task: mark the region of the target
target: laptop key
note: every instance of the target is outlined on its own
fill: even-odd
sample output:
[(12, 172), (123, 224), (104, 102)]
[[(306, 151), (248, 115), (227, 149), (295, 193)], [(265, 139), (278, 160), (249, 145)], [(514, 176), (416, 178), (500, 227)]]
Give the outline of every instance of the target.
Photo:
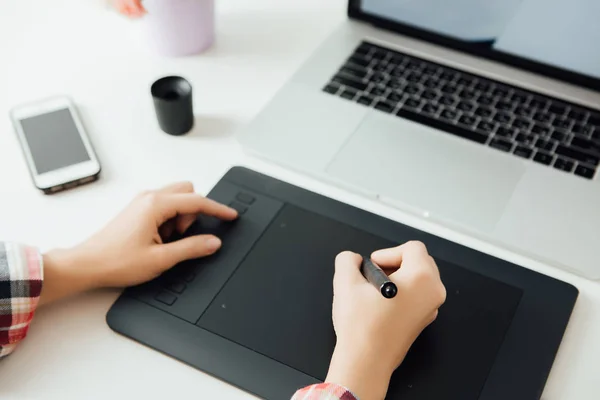
[(352, 99), (356, 96), (357, 92), (357, 91), (351, 89), (347, 89), (343, 91), (340, 96), (343, 98), (348, 99)]
[(532, 123), (528, 120), (520, 118), (518, 118), (511, 124), (515, 127), (519, 129), (527, 131), (528, 130), (531, 128)]
[(389, 83), (389, 85), (388, 85), (391, 89), (398, 90), (404, 88), (405, 84), (402, 82), (396, 79), (392, 79)]
[(492, 93), (495, 96), (500, 97), (504, 97), (508, 95), (509, 91), (510, 90), (506, 87), (502, 86), (499, 86), (495, 88)]
[(541, 150), (552, 152), (556, 144), (555, 140), (550, 139), (550, 140), (542, 138), (538, 138), (535, 143), (535, 147)]
[(512, 95), (510, 98), (512, 102), (518, 105), (525, 104), (529, 99), (530, 95), (526, 94), (528, 93), (518, 91), (514, 91)]
[(348, 63), (349, 63), (366, 68), (367, 67), (370, 65), (370, 61), (364, 58), (357, 55), (353, 55), (353, 56), (349, 58)]
[(404, 92), (410, 95), (413, 95), (418, 93), (422, 90), (421, 89), (417, 84), (412, 83), (410, 84), (405, 87)]
[(568, 112), (567, 117), (580, 123), (584, 121), (585, 120), (587, 116), (587, 112), (583, 110), (572, 107), (570, 111)]
[(521, 106), (516, 108), (515, 113), (516, 115), (524, 117), (529, 117), (533, 114), (534, 110), (534, 109), (528, 106)]
[(595, 171), (593, 167), (592, 167), (587, 166), (579, 164), (575, 170), (575, 174), (582, 177), (589, 179), (591, 179), (594, 177)]
[(498, 102), (497, 102), (495, 107), (499, 110), (504, 111), (512, 111), (514, 107), (514, 103), (506, 101), (500, 101)]
[(538, 125), (540, 124), (535, 124), (531, 129), (532, 132), (537, 134), (541, 136), (546, 136), (550, 135), (551, 130), (549, 127)]
[(551, 122), (553, 118), (552, 114), (549, 114), (545, 112), (537, 112), (533, 115), (533, 119), (540, 123), (545, 124), (547, 124)]
[(340, 74), (344, 74), (354, 78), (358, 80), (362, 80), (363, 79), (367, 76), (368, 72), (366, 69), (358, 68), (360, 67), (356, 67), (346, 66), (348, 67), (343, 67), (339, 72)]
[(460, 94), (460, 97), (465, 100), (473, 100), (477, 98), (478, 96), (478, 92), (470, 89), (465, 89), (467, 90), (463, 90)]
[(567, 172), (571, 172), (572, 171), (574, 166), (574, 162), (558, 157), (555, 162), (554, 164), (554, 168)]
[(422, 113), (426, 113), (432, 115), (434, 115), (438, 113), (438, 112), (441, 108), (441, 106), (435, 104), (429, 103), (424, 105), (421, 111)]
[(570, 130), (571, 126), (573, 123), (573, 121), (569, 119), (565, 118), (559, 118), (555, 119), (552, 125), (557, 128), (562, 129), (567, 131)]
[(507, 138), (512, 138), (516, 135), (517, 131), (514, 128), (506, 126), (501, 126), (497, 129), (496, 134), (496, 136)]
[(577, 136), (573, 137), (573, 138), (571, 142), (571, 146), (575, 146), (581, 149), (597, 153), (600, 155), (600, 143)]
[(380, 101), (375, 104), (374, 108), (381, 111), (388, 113), (391, 113), (395, 108), (396, 104), (384, 101)]
[(513, 154), (520, 157), (527, 159), (531, 158), (533, 151), (532, 149), (525, 146), (517, 146), (514, 151)]
[(541, 110), (545, 109), (548, 105), (548, 101), (545, 99), (538, 97), (534, 97), (529, 103), (531, 107), (536, 108)]
[(489, 135), (484, 134), (467, 129), (464, 128), (458, 125), (452, 124), (436, 118), (427, 116), (423, 114), (413, 112), (403, 108), (398, 111), (396, 115), (403, 118), (435, 128), (456, 136), (483, 144), (487, 142)]
[(418, 99), (413, 97), (410, 97), (404, 102), (404, 106), (416, 109), (419, 108), (422, 102)]
[(383, 88), (385, 87), (376, 86), (370, 89), (370, 94), (373, 96), (382, 96), (386, 94), (387, 93), (387, 89)]
[(450, 121), (454, 121), (457, 117), (458, 116), (458, 112), (454, 110), (450, 109), (446, 109), (441, 113), (441, 117)]
[(479, 116), (483, 118), (487, 118), (493, 115), (493, 113), (494, 113), (492, 109), (486, 107), (482, 107), (475, 110), (474, 114)]
[(440, 98), (439, 103), (440, 103), (447, 106), (453, 106), (457, 101), (456, 97), (455, 97), (451, 95), (445, 95)]
[(374, 99), (373, 97), (367, 96), (360, 96), (357, 100), (358, 103), (361, 104), (369, 106), (373, 103)]
[(479, 97), (478, 102), (481, 105), (487, 106), (493, 104), (495, 100), (494, 99), (494, 98), (488, 95), (483, 95)]
[(442, 92), (448, 94), (455, 94), (458, 90), (456, 86), (452, 84), (449, 83), (449, 84), (444, 85), (441, 89)]
[(537, 162), (545, 165), (549, 165), (552, 163), (553, 157), (553, 156), (547, 153), (539, 151), (534, 157), (533, 160)]
[(553, 103), (549, 106), (548, 111), (559, 116), (561, 116), (565, 114), (567, 109), (567, 105), (562, 103), (555, 102), (551, 102)]
[(591, 113), (589, 117), (588, 118), (588, 124), (596, 126), (600, 126), (600, 114), (595, 113)]
[(504, 112), (500, 112), (496, 114), (493, 119), (496, 121), (500, 123), (507, 124), (511, 121), (513, 117), (511, 115)]
[(477, 117), (469, 115), (464, 115), (459, 118), (458, 122), (464, 125), (470, 126), (474, 125), (477, 121)]
[(487, 81), (480, 80), (475, 84), (474, 88), (482, 92), (487, 92), (491, 88), (491, 84)]
[(371, 44), (366, 43), (362, 43), (355, 49), (354, 53), (357, 54), (361, 54), (365, 55), (368, 54), (373, 47)]
[(436, 100), (440, 95), (437, 91), (433, 90), (426, 90), (422, 93), (422, 97), (425, 99), (430, 100)]
[(488, 134), (494, 131), (497, 125), (496, 123), (489, 121), (482, 121), (477, 125), (477, 129)]
[(331, 94), (336, 94), (340, 88), (340, 86), (331, 84), (330, 84), (326, 86), (325, 86), (323, 90), (324, 91)]
[(535, 140), (535, 137), (531, 135), (528, 135), (523, 133), (519, 133), (515, 138), (515, 140), (523, 145), (530, 146), (532, 145)]
[(428, 88), (435, 88), (438, 86), (438, 82), (436, 79), (430, 78), (423, 82), (423, 85)]
[(364, 91), (368, 88), (368, 84), (362, 82), (357, 80), (338, 75), (336, 75), (333, 79), (334, 82), (359, 91)]
[(492, 139), (489, 145), (494, 148), (502, 151), (509, 152), (511, 151), (513, 146), (512, 142), (509, 141), (501, 138), (495, 138), (493, 139)]
[(589, 136), (593, 133), (594, 129), (594, 127), (590, 125), (584, 125), (577, 123), (571, 128), (572, 132), (585, 136)]
[(564, 142), (568, 136), (566, 133), (559, 131), (554, 131), (551, 135), (552, 138), (560, 142)]
[(562, 145), (558, 145), (557, 149), (555, 151), (556, 154), (564, 156), (578, 161), (583, 163), (592, 165), (597, 166), (600, 164), (600, 156), (596, 154), (591, 154), (585, 151), (580, 150)]
[(392, 93), (388, 94), (387, 99), (388, 101), (396, 103), (401, 101), (404, 97), (405, 96), (401, 94), (396, 92), (390, 92)]
[(462, 111), (465, 112), (469, 112), (473, 111), (476, 107), (476, 106), (474, 103), (466, 101), (462, 101), (458, 104), (457, 108)]

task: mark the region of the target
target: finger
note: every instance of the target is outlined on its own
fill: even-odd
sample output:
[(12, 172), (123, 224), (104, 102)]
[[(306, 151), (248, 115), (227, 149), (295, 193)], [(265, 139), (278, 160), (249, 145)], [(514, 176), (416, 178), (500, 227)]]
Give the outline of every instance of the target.
[(162, 270), (168, 269), (181, 262), (188, 260), (207, 256), (215, 253), (220, 248), (222, 244), (220, 239), (212, 235), (198, 235), (175, 241), (167, 244), (159, 245), (154, 248), (155, 254), (161, 265)]
[(159, 229), (159, 233), (163, 241), (167, 241), (171, 236), (177, 227), (175, 225), (176, 221), (172, 219), (168, 221), (167, 221), (160, 226)]
[(415, 241), (411, 241), (393, 248), (379, 250), (372, 253), (371, 257), (373, 261), (383, 268), (397, 268), (401, 266), (403, 261), (408, 254), (408, 257), (428, 256), (427, 250), (425, 246), (422, 242)]
[(177, 232), (181, 234), (185, 233), (190, 226), (197, 220), (197, 216), (192, 214), (184, 214), (186, 215), (181, 215), (177, 217), (176, 222), (176, 228)]
[(164, 187), (158, 190), (157, 192), (163, 194), (186, 193), (194, 193), (194, 187), (192, 183), (188, 181), (183, 181), (181, 182), (177, 182)]
[[(162, 188), (163, 189), (158, 190), (158, 193), (166, 194), (187, 193), (194, 193), (194, 187), (192, 183), (188, 181), (184, 181), (180, 182), (177, 182)], [(197, 220), (197, 216), (193, 214), (187, 214), (178, 216), (175, 221), (175, 228), (178, 233), (182, 234)]]
[(158, 201), (159, 206), (159, 225), (172, 218), (178, 215), (187, 214), (203, 214), (216, 217), (225, 220), (232, 220), (238, 217), (237, 211), (231, 208), (217, 202), (196, 194), (174, 194), (162, 196)]
[(360, 271), (360, 267), (362, 262), (362, 257), (358, 254), (346, 251), (339, 254), (338, 255), (335, 260), (335, 271), (333, 283), (334, 287), (334, 292), (338, 292), (344, 288), (366, 281), (365, 280)]
[(135, 7), (138, 14), (139, 15), (143, 15), (145, 12), (145, 10), (142, 4), (142, 1), (140, 0), (133, 0), (133, 3)]
[(403, 279), (409, 278), (414, 279), (413, 278), (437, 276), (439, 279), (439, 271), (435, 262), (428, 252), (423, 243), (419, 242), (408, 242), (402, 246), (402, 263), (400, 269), (389, 275), (392, 280), (399, 282)]

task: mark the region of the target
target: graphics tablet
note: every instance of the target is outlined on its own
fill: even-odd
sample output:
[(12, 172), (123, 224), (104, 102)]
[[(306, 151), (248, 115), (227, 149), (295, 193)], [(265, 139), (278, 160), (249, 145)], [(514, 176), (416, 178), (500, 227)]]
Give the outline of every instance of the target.
[(108, 312), (107, 321), (112, 329), (260, 397), (275, 400), (290, 398), (297, 389), (324, 380), (335, 342), (331, 313), (334, 258), (340, 252), (347, 249), (361, 254), (413, 240), (423, 241), (438, 264), (448, 295), (436, 321), (423, 332), (392, 379), (387, 398), (402, 400), (452, 399), (469, 400), (539, 399), (560, 344), (578, 294), (577, 289), (568, 284), (409, 227), (243, 168), (232, 168), (207, 196), (238, 209), (241, 218), (234, 222), (223, 222), (201, 216), (186, 234), (214, 233), (223, 239), (223, 248), (213, 257), (185, 262), (152, 282), (127, 289)]

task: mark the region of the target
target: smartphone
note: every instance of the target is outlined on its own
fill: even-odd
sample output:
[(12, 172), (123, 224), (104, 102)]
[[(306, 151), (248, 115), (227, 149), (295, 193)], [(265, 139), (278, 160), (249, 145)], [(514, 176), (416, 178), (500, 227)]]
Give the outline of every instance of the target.
[(13, 108), (10, 113), (13, 124), (27, 162), (31, 176), (35, 186), (46, 194), (56, 193), (73, 187), (92, 182), (98, 179), (101, 171), (101, 166), (79, 116), (73, 103), (68, 97), (61, 96), (47, 99), (34, 103), (20, 106)]

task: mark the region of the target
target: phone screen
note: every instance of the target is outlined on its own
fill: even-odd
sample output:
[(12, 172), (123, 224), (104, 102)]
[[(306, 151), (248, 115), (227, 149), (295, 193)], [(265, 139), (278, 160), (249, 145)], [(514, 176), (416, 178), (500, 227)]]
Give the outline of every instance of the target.
[(19, 120), (38, 174), (41, 174), (90, 160), (90, 156), (87, 151), (77, 127), (69, 109), (65, 108), (48, 113)]

